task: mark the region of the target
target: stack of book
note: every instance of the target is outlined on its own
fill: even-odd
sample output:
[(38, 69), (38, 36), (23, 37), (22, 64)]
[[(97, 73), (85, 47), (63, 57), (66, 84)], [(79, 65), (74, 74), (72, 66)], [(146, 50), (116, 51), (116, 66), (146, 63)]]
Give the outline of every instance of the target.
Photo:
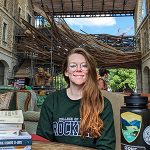
[(0, 150), (31, 150), (32, 140), (32, 139), (31, 135), (27, 132), (22, 130), (22, 126), (24, 121), (22, 110), (16, 110), (12, 111), (0, 111)]

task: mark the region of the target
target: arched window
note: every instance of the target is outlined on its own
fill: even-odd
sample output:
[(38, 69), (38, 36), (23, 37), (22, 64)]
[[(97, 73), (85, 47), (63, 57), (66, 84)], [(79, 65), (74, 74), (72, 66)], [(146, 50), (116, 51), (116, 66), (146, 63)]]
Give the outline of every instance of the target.
[(0, 61), (0, 85), (3, 85), (4, 83), (4, 68), (5, 68), (3, 63)]

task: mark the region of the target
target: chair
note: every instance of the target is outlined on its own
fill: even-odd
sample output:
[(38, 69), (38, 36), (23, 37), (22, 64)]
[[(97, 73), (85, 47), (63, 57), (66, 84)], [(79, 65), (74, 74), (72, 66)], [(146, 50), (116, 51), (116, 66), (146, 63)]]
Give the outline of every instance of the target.
[(4, 93), (17, 90), (17, 88), (12, 86), (0, 85), (0, 93)]
[(0, 93), (0, 110), (9, 110), (9, 106), (11, 101), (12, 101), (13, 96), (13, 92), (6, 92), (4, 93)]
[(16, 109), (15, 105), (16, 107), (16, 100), (15, 102), (16, 97), (15, 92), (17, 89), (17, 88), (12, 86), (0, 85), (0, 110), (14, 110)]
[(36, 133), (36, 129), (38, 124), (38, 121), (40, 116), (40, 112), (35, 111), (31, 106), (31, 92), (27, 90), (18, 90), (16, 93), (16, 107), (17, 109), (21, 109), (23, 112), (24, 119), (24, 123), (26, 131), (30, 133), (30, 134), (34, 134)]
[(124, 106), (124, 97), (125, 95), (121, 93), (111, 92), (106, 91), (102, 91), (102, 95), (106, 97), (111, 102), (113, 110), (114, 116), (115, 131), (116, 133), (116, 150), (120, 150), (121, 148), (121, 140), (120, 125), (120, 110), (121, 106)]
[(24, 112), (28, 111), (29, 104), (31, 97), (31, 93), (29, 91), (25, 90), (19, 90), (17, 91), (16, 92), (16, 109), (20, 109)]

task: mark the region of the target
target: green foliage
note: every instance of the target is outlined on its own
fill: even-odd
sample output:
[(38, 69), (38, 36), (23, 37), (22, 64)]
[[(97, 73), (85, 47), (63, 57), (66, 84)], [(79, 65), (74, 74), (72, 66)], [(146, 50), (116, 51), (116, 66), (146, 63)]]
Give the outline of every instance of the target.
[(124, 84), (127, 83), (128, 83), (130, 87), (134, 90), (136, 87), (136, 70), (134, 69), (126, 69), (122, 68), (124, 69), (110, 69), (109, 72), (110, 70), (109, 77), (109, 86), (112, 90), (112, 91), (116, 92), (114, 91), (122, 91), (123, 87), (124, 89)]
[[(121, 91), (124, 87), (124, 84), (127, 83), (128, 83), (130, 87), (134, 90), (136, 87), (136, 70), (134, 69), (110, 69), (109, 72), (110, 70), (109, 77), (109, 83), (108, 81), (109, 86), (111, 89), (111, 90), (115, 92), (115, 91), (119, 91), (121, 88)], [(60, 75), (55, 76), (53, 80), (53, 83), (54, 87), (56, 90), (61, 89), (67, 87), (67, 83), (65, 81), (62, 74), (58, 74)]]
[(66, 80), (65, 82), (64, 78), (62, 74), (58, 74), (60, 75), (55, 76), (53, 80), (53, 84), (55, 89), (58, 90), (66, 87), (67, 85)]

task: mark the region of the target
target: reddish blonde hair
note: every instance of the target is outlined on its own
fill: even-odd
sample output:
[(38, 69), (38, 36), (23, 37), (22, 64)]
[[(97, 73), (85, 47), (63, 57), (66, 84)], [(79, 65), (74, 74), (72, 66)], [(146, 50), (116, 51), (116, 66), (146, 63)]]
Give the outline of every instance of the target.
[(76, 49), (71, 50), (68, 56), (63, 65), (63, 74), (65, 79), (68, 84), (68, 86), (70, 86), (70, 82), (68, 77), (65, 76), (65, 72), (67, 69), (68, 64), (68, 60), (69, 56), (75, 53), (80, 54), (84, 56), (87, 63), (88, 69), (88, 73), (87, 80), (83, 86), (82, 92), (82, 96), (80, 108), (80, 118), (81, 116), (80, 125), (80, 133), (83, 138), (89, 134), (93, 137), (95, 138), (100, 136), (103, 126), (103, 122), (101, 118), (100, 117), (100, 113), (103, 111), (104, 107), (104, 101), (100, 91), (98, 87), (97, 80), (96, 63), (94, 59), (87, 51), (82, 48), (74, 48)]

